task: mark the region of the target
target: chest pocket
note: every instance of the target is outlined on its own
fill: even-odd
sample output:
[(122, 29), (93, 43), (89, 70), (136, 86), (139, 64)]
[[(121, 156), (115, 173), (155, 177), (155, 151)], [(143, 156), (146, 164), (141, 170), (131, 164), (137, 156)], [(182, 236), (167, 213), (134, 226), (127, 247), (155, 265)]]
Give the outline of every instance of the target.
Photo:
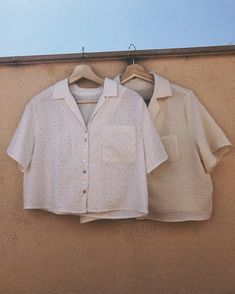
[(178, 143), (178, 140), (176, 135), (168, 135), (166, 136), (161, 136), (161, 139), (165, 149), (168, 155), (168, 159), (167, 161), (171, 162), (178, 161), (180, 158)]
[(136, 158), (136, 131), (135, 126), (105, 126), (103, 134), (103, 161), (106, 162), (134, 162)]

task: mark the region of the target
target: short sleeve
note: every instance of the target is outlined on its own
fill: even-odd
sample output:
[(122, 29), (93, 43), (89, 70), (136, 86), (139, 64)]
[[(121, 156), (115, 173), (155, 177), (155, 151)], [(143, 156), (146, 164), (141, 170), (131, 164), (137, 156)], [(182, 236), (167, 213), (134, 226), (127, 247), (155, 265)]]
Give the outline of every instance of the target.
[(198, 99), (195, 94), (191, 90), (189, 97), (187, 101), (186, 114), (190, 130), (193, 137), (199, 153), (199, 155), (206, 171), (206, 172), (210, 173), (218, 163), (222, 156), (230, 150), (232, 145), (222, 130), (215, 121)]
[(14, 134), (6, 151), (8, 155), (12, 158), (18, 163), (18, 167), (21, 172), (25, 172), (26, 168), (28, 167), (30, 162), (31, 162), (35, 139), (35, 119), (34, 117), (32, 101), (30, 101), (25, 107), (23, 114), (16, 129)]
[(162, 163), (168, 159), (168, 156), (161, 141), (160, 137), (157, 131), (146, 105), (144, 101), (143, 102), (143, 137), (144, 149), (146, 165), (147, 174), (149, 173), (156, 168)]

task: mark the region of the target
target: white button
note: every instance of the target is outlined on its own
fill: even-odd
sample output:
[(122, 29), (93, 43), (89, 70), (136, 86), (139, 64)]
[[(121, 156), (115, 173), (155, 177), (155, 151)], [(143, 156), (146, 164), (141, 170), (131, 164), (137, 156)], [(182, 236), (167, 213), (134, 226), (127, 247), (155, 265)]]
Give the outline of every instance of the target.
[(83, 158), (83, 162), (86, 162), (85, 158), (84, 160)]
[(86, 152), (86, 149), (83, 149), (84, 152)]

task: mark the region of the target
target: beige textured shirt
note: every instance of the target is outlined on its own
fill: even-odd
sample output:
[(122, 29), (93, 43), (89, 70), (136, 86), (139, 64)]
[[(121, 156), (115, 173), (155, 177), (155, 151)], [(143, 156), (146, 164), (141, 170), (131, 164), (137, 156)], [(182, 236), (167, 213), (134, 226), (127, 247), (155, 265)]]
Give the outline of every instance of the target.
[[(33, 97), (26, 106), (24, 112), (7, 150), (8, 155), (17, 161), (20, 169), (24, 174), (24, 209), (41, 209), (61, 214), (74, 214), (104, 212), (113, 211), (112, 218), (121, 218), (142, 216), (148, 214), (147, 174), (168, 158), (166, 153), (143, 100), (137, 93), (120, 85), (115, 81), (106, 78), (103, 87), (86, 89), (75, 86), (68, 87), (68, 78), (58, 82)], [(98, 104), (77, 104), (75, 100), (93, 98), (98, 98)]]
[[(124, 85), (136, 91), (145, 98), (151, 98), (148, 108), (157, 129), (160, 135), (169, 159), (148, 176), (149, 204), (149, 214), (147, 218), (155, 220), (170, 221), (204, 220), (210, 218), (212, 210), (212, 196), (213, 188), (210, 174), (221, 158), (230, 148), (231, 144), (221, 129), (192, 91), (183, 87), (170, 82), (166, 79), (152, 72), (155, 81), (154, 85), (139, 79), (132, 79)], [(84, 222), (93, 220), (88, 218), (81, 221)], [(118, 77), (114, 78), (120, 82)]]

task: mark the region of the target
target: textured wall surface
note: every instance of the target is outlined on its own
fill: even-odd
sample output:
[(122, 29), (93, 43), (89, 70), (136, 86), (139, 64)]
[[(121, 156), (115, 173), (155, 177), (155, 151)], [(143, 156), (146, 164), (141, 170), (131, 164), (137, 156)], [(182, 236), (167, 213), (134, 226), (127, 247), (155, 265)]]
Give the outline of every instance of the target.
[[(23, 210), (22, 190), (23, 186), (23, 175), (19, 171), (16, 164), (5, 152), (25, 106), (31, 97), (58, 80), (63, 79), (71, 73), (76, 63), (53, 63), (45, 64), (18, 66), (0, 66), (0, 96), (1, 100), (0, 131), (0, 280), (0, 294), (10, 293), (37, 294), (45, 293), (88, 294), (143, 294), (235, 294), (235, 162), (234, 149), (224, 157), (212, 174), (214, 186), (214, 206), (213, 217), (207, 222), (163, 223), (151, 221), (118, 220), (114, 221), (100, 221), (81, 225), (77, 216), (56, 215), (48, 212)], [(156, 71), (176, 83), (194, 90), (197, 95), (225, 132), (235, 146), (235, 56), (223, 56), (213, 56), (162, 58), (142, 62), (148, 70)], [(91, 64), (99, 75), (112, 77), (123, 70), (127, 63), (118, 61), (92, 62)]]

